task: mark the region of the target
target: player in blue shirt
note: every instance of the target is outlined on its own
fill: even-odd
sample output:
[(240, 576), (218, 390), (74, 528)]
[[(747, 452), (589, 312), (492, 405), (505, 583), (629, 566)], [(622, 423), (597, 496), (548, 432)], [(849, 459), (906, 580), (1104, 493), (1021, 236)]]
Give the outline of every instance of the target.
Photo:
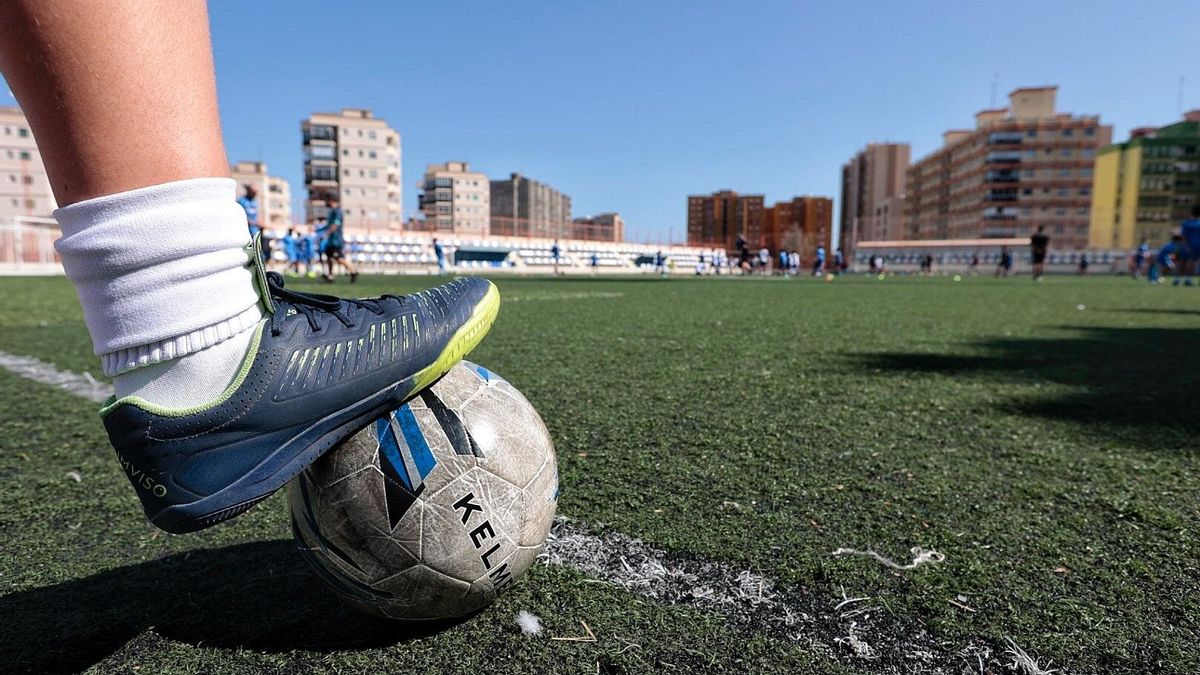
[(446, 274), (446, 259), (444, 249), (437, 238), (434, 238), (432, 242), (437, 263), (439, 274)]
[(826, 252), (824, 246), (818, 246), (813, 268), (813, 275), (818, 276), (824, 273), (826, 264)]
[(264, 265), (269, 268), (271, 261), (271, 240), (263, 229), (259, 215), (259, 207), (256, 188), (250, 184), (244, 184), (244, 195), (237, 199), (238, 204), (242, 207), (246, 214), (249, 233), (252, 239), (261, 232), (261, 248)]
[(558, 241), (556, 238), (551, 249), (551, 254), (553, 259), (554, 269), (554, 274), (559, 275), (559, 267), (561, 251)]
[(249, 232), (252, 237), (258, 234), (261, 230), (261, 224), (259, 220), (259, 206), (256, 198), (257, 192), (253, 185), (247, 184), (243, 186), (245, 194), (237, 199), (238, 204), (243, 208), (246, 214)]
[(1133, 262), (1132, 277), (1137, 280), (1140, 276), (1142, 271), (1146, 264), (1149, 253), (1149, 246), (1146, 239), (1143, 238), (1135, 251)]
[(846, 271), (847, 267), (844, 255), (842, 249), (836, 249), (835, 258), (835, 265), (834, 274), (840, 274)]
[(789, 275), (790, 268), (788, 252), (782, 248), (779, 251), (779, 267), (780, 271), (785, 277)]
[(284, 250), (287, 257), (287, 271), (298, 275), (300, 271), (301, 239), (297, 234), (293, 228), (289, 228), (283, 241), (284, 245)]
[(1182, 236), (1176, 233), (1171, 241), (1159, 249), (1155, 257), (1155, 263), (1151, 266), (1150, 277), (1151, 282), (1159, 281), (1159, 269), (1163, 269), (1163, 276), (1168, 271), (1172, 270), (1176, 271), (1174, 285), (1179, 285), (1181, 280), (1179, 276), (1181, 265), (1176, 262), (1185, 249)]
[(344, 215), (337, 197), (327, 197), (326, 202), (328, 209), (322, 251), (325, 256), (326, 268), (325, 281), (331, 283), (335, 280), (333, 273), (335, 264), (345, 269), (349, 274), (351, 283), (356, 283), (358, 272), (345, 256), (344, 221)]
[(300, 257), (305, 265), (305, 274), (310, 278), (315, 277), (316, 273), (312, 266), (314, 260), (319, 261), (320, 242), (315, 227), (301, 237), (300, 246)]
[(593, 251), (590, 258), (590, 260), (593, 276), (597, 273), (599, 265), (599, 257), (597, 252)]
[(1200, 205), (1191, 207), (1191, 217), (1181, 223), (1181, 233), (1187, 262), (1183, 267), (1182, 273), (1190, 276), (1197, 273), (1196, 267), (1200, 259)]

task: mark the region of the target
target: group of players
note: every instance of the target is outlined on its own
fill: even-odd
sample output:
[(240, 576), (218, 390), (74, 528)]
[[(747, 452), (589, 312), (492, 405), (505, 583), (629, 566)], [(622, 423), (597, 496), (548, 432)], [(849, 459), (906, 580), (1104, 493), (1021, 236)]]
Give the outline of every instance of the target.
[(1151, 284), (1162, 282), (1169, 273), (1173, 275), (1173, 285), (1193, 285), (1192, 277), (1200, 273), (1200, 206), (1194, 206), (1191, 211), (1191, 218), (1183, 221), (1179, 232), (1174, 234), (1171, 239), (1151, 257), (1149, 244), (1144, 238), (1134, 253), (1131, 264), (1131, 273), (1134, 278), (1140, 278), (1144, 271)]
[[(324, 271), (319, 276), (329, 284), (336, 280), (335, 271), (344, 270), (353, 284), (358, 278), (357, 269), (345, 254), (344, 215), (337, 197), (331, 195), (325, 199), (327, 214), (323, 224), (313, 226), (307, 231), (299, 231), (294, 227), (288, 229), (287, 234), (280, 240), (286, 255), (285, 271), (297, 275), (303, 274), (315, 278), (323, 265)], [(266, 235), (260, 220), (256, 188), (248, 183), (244, 188), (244, 194), (237, 200), (245, 212), (251, 237), (261, 234), (262, 249), (265, 265), (269, 268), (272, 264), (272, 248), (275, 242)]]

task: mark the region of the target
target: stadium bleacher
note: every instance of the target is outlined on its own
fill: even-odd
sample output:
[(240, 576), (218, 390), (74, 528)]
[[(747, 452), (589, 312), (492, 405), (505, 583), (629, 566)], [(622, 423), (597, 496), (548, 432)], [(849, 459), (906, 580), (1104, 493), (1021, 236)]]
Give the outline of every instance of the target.
[[(447, 266), (457, 272), (488, 271), (545, 273), (555, 266), (552, 250), (555, 240), (499, 237), (475, 238), (447, 236), (438, 238), (446, 255)], [(673, 272), (692, 274), (702, 255), (711, 261), (712, 250), (707, 248), (572, 240), (560, 240), (559, 271), (566, 273), (589, 273), (592, 268), (592, 256), (596, 256), (597, 266), (606, 273), (623, 272), (633, 273), (654, 272), (654, 265), (638, 264), (640, 260), (652, 260), (659, 250), (673, 263)], [(431, 236), (427, 234), (353, 234), (346, 236), (347, 254), (364, 272), (383, 274), (427, 274), (438, 270)], [(281, 266), (287, 262), (282, 246), (272, 246), (272, 259)], [(285, 231), (271, 231), (270, 236), (277, 241), (285, 235)]]

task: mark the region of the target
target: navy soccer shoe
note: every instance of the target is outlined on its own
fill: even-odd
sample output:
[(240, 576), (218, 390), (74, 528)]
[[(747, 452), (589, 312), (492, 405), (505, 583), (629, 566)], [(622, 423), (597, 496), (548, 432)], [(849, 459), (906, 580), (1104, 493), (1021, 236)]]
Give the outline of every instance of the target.
[(215, 401), (189, 409), (167, 409), (133, 396), (111, 401), (100, 411), (109, 437), (150, 521), (167, 532), (180, 533), (202, 529), (241, 514), (283, 486), (327, 450), (377, 416), (395, 408), (438, 379), (481, 341), (499, 312), (499, 294), (494, 284), (479, 278), (463, 278), (416, 294), (353, 300), (286, 290), (281, 275), (263, 272), (259, 266), (257, 276), (268, 315), (257, 328), (250, 349), (234, 381)]

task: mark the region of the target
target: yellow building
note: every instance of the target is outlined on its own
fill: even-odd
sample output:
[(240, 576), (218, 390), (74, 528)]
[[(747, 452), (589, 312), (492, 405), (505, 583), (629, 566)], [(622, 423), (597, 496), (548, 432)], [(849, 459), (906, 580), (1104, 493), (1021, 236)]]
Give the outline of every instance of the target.
[(1200, 203), (1200, 109), (1186, 114), (1183, 121), (1161, 128), (1141, 128), (1133, 130), (1129, 141), (1102, 148), (1097, 154), (1094, 166), (1089, 247), (1107, 249), (1130, 249), (1145, 239), (1153, 246), (1166, 242), (1182, 221), (1190, 216), (1191, 208)]

